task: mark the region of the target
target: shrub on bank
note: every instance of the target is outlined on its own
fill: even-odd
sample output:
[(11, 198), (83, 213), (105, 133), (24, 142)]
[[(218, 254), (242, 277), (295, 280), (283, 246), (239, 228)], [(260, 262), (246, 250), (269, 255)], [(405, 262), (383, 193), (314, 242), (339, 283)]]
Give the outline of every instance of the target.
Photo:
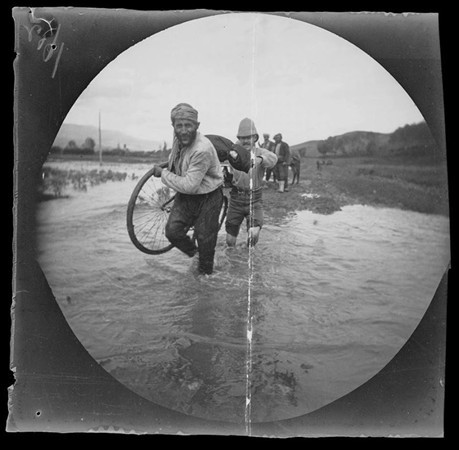
[(37, 189), (42, 199), (49, 198), (60, 198), (65, 196), (66, 189), (71, 188), (78, 191), (87, 191), (88, 187), (92, 187), (110, 181), (125, 181), (128, 173), (109, 170), (99, 170), (95, 169), (89, 170), (67, 170), (48, 167), (43, 168), (41, 183)]

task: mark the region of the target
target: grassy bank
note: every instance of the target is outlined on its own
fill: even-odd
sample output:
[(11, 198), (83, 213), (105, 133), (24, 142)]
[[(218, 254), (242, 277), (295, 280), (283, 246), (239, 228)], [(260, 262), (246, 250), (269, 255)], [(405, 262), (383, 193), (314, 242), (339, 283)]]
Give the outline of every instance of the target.
[[(300, 183), (290, 187), (290, 191), (283, 194), (277, 193), (277, 184), (270, 182), (266, 184), (263, 196), (266, 210), (278, 211), (281, 215), (284, 211), (290, 211), (306, 209), (323, 214), (331, 214), (346, 205), (359, 204), (399, 208), (423, 213), (449, 215), (446, 165), (424, 158), (403, 158), (399, 157), (389, 158), (349, 157), (331, 159), (331, 164), (321, 165), (319, 170), (317, 166), (318, 158), (302, 158)], [(67, 171), (55, 169), (47, 169), (44, 174), (41, 190), (43, 198), (62, 196), (66, 188), (70, 186), (78, 190), (84, 190), (93, 185), (110, 181), (120, 181), (130, 176), (125, 172), (117, 172), (100, 170), (84, 171)], [(110, 162), (133, 163), (146, 162), (152, 165), (158, 161), (115, 156)], [(64, 156), (60, 161), (71, 161), (72, 159)]]
[(282, 194), (276, 193), (276, 185), (268, 183), (264, 193), (265, 206), (269, 208), (283, 207), (287, 209), (307, 209), (321, 214), (333, 213), (345, 205), (360, 204), (404, 209), (423, 213), (449, 215), (446, 164), (434, 164), (424, 159), (416, 159), (404, 160), (400, 158), (387, 159), (355, 158), (335, 158), (330, 165), (321, 165), (319, 170), (315, 158), (304, 158), (302, 162), (300, 183), (290, 187), (290, 192)]

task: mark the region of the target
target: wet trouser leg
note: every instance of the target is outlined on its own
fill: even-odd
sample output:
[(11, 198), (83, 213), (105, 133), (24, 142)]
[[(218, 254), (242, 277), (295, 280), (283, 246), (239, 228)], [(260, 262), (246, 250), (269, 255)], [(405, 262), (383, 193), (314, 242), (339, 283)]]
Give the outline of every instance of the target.
[[(174, 202), (165, 230), (166, 236), (173, 245), (184, 253), (191, 257), (193, 257), (199, 248), (199, 271), (208, 274), (212, 273), (214, 260), (215, 250), (219, 228), (219, 217), (223, 201), (223, 191), (220, 188), (208, 194), (192, 195), (188, 195), (177, 193)], [(187, 234), (192, 225), (195, 229), (195, 235), (198, 247), (194, 242)]]
[(217, 189), (211, 193), (207, 194), (201, 205), (198, 217), (195, 224), (195, 236), (198, 244), (199, 254), (199, 272), (205, 274), (211, 274), (213, 270), (215, 251), (219, 228), (219, 218), (223, 200), (223, 193), (221, 189)]
[(193, 196), (177, 193), (175, 197), (174, 201), (165, 230), (165, 234), (167, 238), (173, 245), (184, 253), (191, 257), (196, 253), (197, 247), (187, 234), (188, 230), (193, 226), (196, 219), (196, 211), (194, 208), (197, 198), (193, 200)]

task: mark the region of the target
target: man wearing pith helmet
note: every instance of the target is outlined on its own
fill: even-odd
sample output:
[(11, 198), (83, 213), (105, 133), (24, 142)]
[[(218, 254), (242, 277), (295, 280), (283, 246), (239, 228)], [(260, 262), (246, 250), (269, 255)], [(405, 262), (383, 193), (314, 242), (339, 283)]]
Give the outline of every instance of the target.
[[(215, 251), (219, 226), (219, 216), (223, 201), (223, 194), (222, 190), (223, 178), (221, 166), (215, 149), (210, 140), (198, 131), (199, 125), (197, 110), (187, 103), (180, 103), (171, 110), (171, 120), (174, 131), (174, 139), (167, 169), (158, 165), (154, 165), (154, 176), (159, 177), (165, 185), (177, 192), (165, 229), (166, 236), (173, 245), (187, 255), (191, 257), (199, 252), (199, 259), (198, 270), (200, 274), (211, 274), (213, 270)], [(186, 234), (193, 225), (197, 244)]]
[(259, 234), (263, 224), (262, 187), (262, 182), (265, 169), (274, 167), (277, 161), (277, 156), (273, 152), (256, 146), (259, 136), (254, 123), (251, 119), (245, 118), (240, 122), (237, 134), (238, 142), (247, 152), (251, 153), (252, 159), (252, 165), (250, 170), (246, 173), (238, 170), (232, 169), (233, 175), (228, 212), (225, 226), (227, 234), (226, 241), (228, 246), (233, 247), (236, 243), (242, 221), (246, 220), (248, 236), (247, 245), (255, 245), (259, 238)]

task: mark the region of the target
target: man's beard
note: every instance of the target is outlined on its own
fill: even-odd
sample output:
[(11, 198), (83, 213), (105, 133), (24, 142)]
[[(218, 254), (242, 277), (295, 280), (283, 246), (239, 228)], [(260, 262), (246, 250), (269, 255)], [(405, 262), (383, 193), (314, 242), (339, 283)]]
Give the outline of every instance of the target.
[[(186, 135), (180, 135), (177, 133), (175, 133), (175, 135), (178, 141), (180, 146), (188, 146), (193, 143), (196, 138), (197, 133), (197, 129), (196, 131), (184, 134)], [(185, 138), (185, 142), (183, 142), (183, 138)]]

